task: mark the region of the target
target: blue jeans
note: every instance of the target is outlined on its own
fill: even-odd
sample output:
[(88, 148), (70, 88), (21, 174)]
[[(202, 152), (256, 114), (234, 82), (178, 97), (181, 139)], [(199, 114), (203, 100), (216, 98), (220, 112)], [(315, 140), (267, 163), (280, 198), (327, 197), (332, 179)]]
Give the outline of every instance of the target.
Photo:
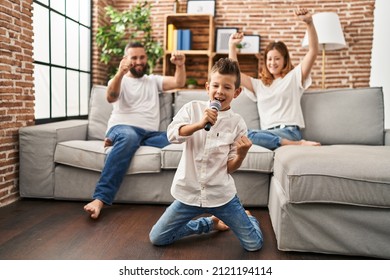
[(106, 157), (104, 166), (99, 180), (97, 184), (93, 198), (98, 199), (108, 205), (111, 205), (129, 167), (131, 161), (137, 149), (141, 146), (150, 146), (162, 148), (169, 144), (167, 137), (166, 132), (156, 131), (148, 131), (141, 128), (127, 125), (116, 125), (107, 132), (106, 137), (112, 141), (113, 145), (112, 149)]
[(208, 233), (213, 230), (213, 222), (211, 217), (201, 217), (195, 220), (191, 220), (195, 217), (205, 213), (211, 214), (222, 220), (234, 233), (238, 238), (242, 246), (249, 251), (255, 251), (260, 249), (263, 245), (263, 236), (258, 222), (255, 217), (247, 215), (238, 197), (236, 195), (232, 200), (223, 206), (211, 208), (205, 208), (186, 205), (176, 200), (171, 204), (153, 227), (149, 235), (151, 242), (155, 245), (168, 245), (184, 237), (195, 234)]
[(267, 130), (260, 130), (248, 129), (248, 137), (252, 142), (253, 144), (261, 146), (271, 150), (275, 150), (277, 148), (281, 146), (281, 139), (286, 139), (296, 141), (302, 140), (302, 136), (300, 130), (297, 126), (290, 126), (282, 128)]

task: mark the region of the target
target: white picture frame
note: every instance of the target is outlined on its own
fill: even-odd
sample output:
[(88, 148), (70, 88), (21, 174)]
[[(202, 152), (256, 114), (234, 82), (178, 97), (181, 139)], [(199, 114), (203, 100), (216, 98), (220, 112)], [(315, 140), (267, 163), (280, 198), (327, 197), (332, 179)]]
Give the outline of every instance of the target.
[(244, 35), (244, 37), (241, 43), (243, 46), (241, 50), (241, 53), (259, 53), (260, 51), (260, 35)]
[(187, 14), (210, 14), (213, 16), (215, 16), (215, 0), (188, 0), (187, 3)]
[(216, 33), (215, 40), (216, 40), (215, 44), (216, 48), (215, 51), (218, 53), (228, 53), (229, 51), (229, 41), (230, 35), (237, 32), (238, 30), (238, 28), (234, 28), (228, 27), (230, 28), (218, 28), (216, 29)]

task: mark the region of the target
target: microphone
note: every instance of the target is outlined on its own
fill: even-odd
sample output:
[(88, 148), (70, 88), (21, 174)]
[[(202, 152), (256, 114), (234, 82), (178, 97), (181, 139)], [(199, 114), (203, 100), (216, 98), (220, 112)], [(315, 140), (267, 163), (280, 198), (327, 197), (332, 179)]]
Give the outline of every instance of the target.
[[(221, 105), (220, 101), (216, 100), (214, 100), (210, 102), (209, 107), (209, 108), (213, 109), (217, 111), (220, 111), (221, 107)], [(209, 122), (205, 125), (204, 129), (207, 131), (209, 131), (211, 127), (212, 126), (210, 122)]]

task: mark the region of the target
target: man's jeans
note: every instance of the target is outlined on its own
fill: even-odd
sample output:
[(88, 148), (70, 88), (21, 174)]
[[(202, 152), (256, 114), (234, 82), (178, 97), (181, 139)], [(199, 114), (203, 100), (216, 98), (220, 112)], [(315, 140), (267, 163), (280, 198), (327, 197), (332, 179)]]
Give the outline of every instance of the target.
[(226, 224), (234, 233), (238, 238), (245, 249), (249, 251), (255, 251), (260, 249), (263, 245), (263, 235), (260, 229), (259, 223), (255, 217), (247, 215), (238, 197), (236, 195), (232, 200), (223, 206), (211, 208), (205, 208), (186, 205), (176, 200), (171, 204), (153, 227), (149, 235), (151, 242), (155, 245), (168, 245), (184, 237), (195, 234), (207, 233), (213, 230), (213, 222), (211, 217), (203, 217), (193, 220), (193, 218), (202, 214), (207, 213), (216, 216)]
[(248, 137), (252, 142), (253, 144), (261, 146), (271, 150), (275, 150), (277, 148), (281, 146), (281, 138), (286, 139), (296, 141), (302, 140), (302, 136), (300, 130), (297, 126), (290, 126), (282, 128), (267, 130), (254, 130), (252, 129), (248, 130)]
[(167, 137), (166, 132), (156, 131), (148, 131), (141, 128), (127, 125), (116, 125), (109, 130), (106, 137), (110, 139), (113, 145), (112, 149), (106, 157), (104, 166), (99, 180), (97, 184), (93, 198), (101, 200), (107, 205), (111, 205), (129, 167), (132, 159), (135, 153), (140, 146), (150, 146), (162, 148), (169, 144)]

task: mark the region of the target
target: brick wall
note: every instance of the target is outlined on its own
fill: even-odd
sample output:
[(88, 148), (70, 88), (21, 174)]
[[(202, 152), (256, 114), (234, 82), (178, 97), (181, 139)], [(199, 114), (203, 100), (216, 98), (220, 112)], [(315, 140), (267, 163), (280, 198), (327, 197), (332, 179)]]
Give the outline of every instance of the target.
[[(369, 87), (371, 54), (373, 35), (373, 13), (375, 0), (362, 1), (348, 0), (344, 1), (324, 0), (310, 1), (298, 0), (294, 1), (288, 0), (216, 0), (216, 8), (215, 27), (237, 27), (247, 35), (255, 34), (261, 36), (261, 51), (272, 40), (283, 40), (289, 47), (293, 62), (296, 66), (307, 50), (300, 46), (305, 33), (305, 25), (297, 20), (292, 12), (298, 7), (308, 8), (312, 13), (327, 12), (336, 12), (339, 16), (347, 44), (347, 48), (335, 51), (327, 51), (326, 56), (326, 88), (345, 87)], [(154, 24), (154, 37), (162, 43), (164, 31), (163, 23), (165, 14), (173, 12), (174, 0), (161, 0), (153, 1), (149, 0), (152, 4), (152, 20)], [(321, 88), (322, 62), (322, 56), (319, 52), (312, 74), (313, 82), (312, 89)], [(120, 10), (128, 9), (134, 1), (124, 0), (116, 0), (115, 7)], [(180, 12), (186, 12), (186, 0), (179, 1)], [(161, 74), (161, 64), (154, 70)], [(103, 80), (96, 80), (97, 83), (104, 84)], [(259, 69), (263, 62), (260, 61)]]
[(32, 46), (32, 19), (31, 6), (32, 0), (2, 0), (0, 6), (0, 164), (0, 207), (9, 204), (18, 198), (18, 128), (33, 124), (34, 119), (34, 104), (33, 81), (32, 75), (33, 71)]
[[(344, 1), (333, 1), (327, 0), (307, 1), (299, 0), (295, 1), (249, 0), (216, 0), (216, 27), (238, 27), (247, 34), (261, 34), (261, 50), (271, 40), (284, 40), (289, 47), (294, 63), (297, 64), (305, 51), (300, 45), (304, 34), (304, 25), (296, 21), (293, 15), (293, 11), (297, 6), (306, 7), (315, 13), (333, 11), (339, 15), (347, 43), (347, 48), (339, 51), (328, 52), (326, 62), (327, 88), (344, 87), (369, 87), (371, 54), (373, 34), (373, 13), (375, 0), (359, 1), (352, 0)], [(10, 203), (18, 198), (18, 128), (23, 126), (32, 125), (34, 121), (34, 106), (32, 44), (32, 33), (31, 18), (32, 0), (2, 0), (0, 4), (0, 144), (0, 207)], [(155, 38), (162, 43), (164, 31), (163, 23), (165, 14), (173, 12), (174, 0), (148, 0), (153, 4), (152, 17)], [(96, 33), (97, 27), (106, 20), (104, 16), (104, 6), (113, 5), (120, 10), (128, 9), (133, 1), (129, 0), (93, 0), (93, 38)], [(92, 45), (93, 84), (106, 84), (106, 66), (99, 62), (99, 51), (95, 43)], [(321, 55), (319, 55), (313, 70), (313, 89), (321, 87)], [(185, 12), (187, 0), (179, 0), (180, 12)], [(155, 73), (161, 73), (161, 64), (155, 69)]]

